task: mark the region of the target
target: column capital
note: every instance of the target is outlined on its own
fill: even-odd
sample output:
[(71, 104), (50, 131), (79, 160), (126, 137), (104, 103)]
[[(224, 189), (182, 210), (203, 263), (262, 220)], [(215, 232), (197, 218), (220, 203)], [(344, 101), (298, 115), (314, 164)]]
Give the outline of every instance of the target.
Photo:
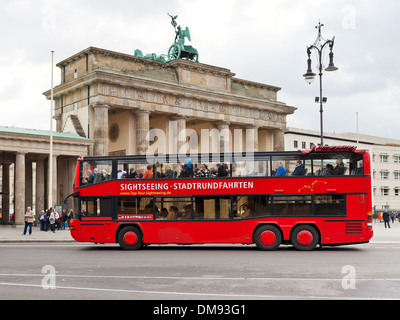
[(188, 118), (188, 116), (180, 115), (175, 115), (171, 117), (170, 116), (170, 120), (174, 121), (183, 120), (187, 120)]
[(133, 112), (136, 114), (151, 114), (151, 110), (143, 109), (138, 109)]
[(109, 104), (102, 102), (96, 102), (89, 105), (92, 106), (94, 108), (105, 108), (109, 109), (111, 106)]
[(259, 130), (260, 128), (260, 126), (256, 125), (245, 125), (244, 128), (247, 129), (252, 129)]
[(219, 121), (217, 122), (216, 123), (216, 124), (218, 127), (225, 126), (229, 127), (231, 123), (232, 122), (226, 121)]

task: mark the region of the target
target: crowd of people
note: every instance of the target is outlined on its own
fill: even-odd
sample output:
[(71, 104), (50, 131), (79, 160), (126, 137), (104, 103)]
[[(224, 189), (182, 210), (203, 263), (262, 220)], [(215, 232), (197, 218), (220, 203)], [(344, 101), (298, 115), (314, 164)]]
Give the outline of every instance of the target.
[[(180, 167), (180, 172), (174, 171), (169, 164), (164, 166), (166, 167), (158, 168), (148, 164), (146, 170), (132, 168), (123, 170), (119, 169), (117, 173), (117, 179), (151, 179), (155, 177), (171, 179), (176, 178), (201, 178), (224, 177), (228, 177), (231, 175), (229, 166), (226, 163), (218, 164), (214, 167), (209, 168), (206, 164), (202, 164), (195, 169), (191, 162), (188, 158), (183, 166)], [(111, 179), (111, 175), (103, 168), (100, 174), (98, 168), (94, 168), (93, 171), (89, 169), (83, 179), (83, 184), (90, 184), (105, 181)], [(316, 175), (344, 175), (346, 170), (343, 162), (341, 158), (336, 159), (336, 166), (329, 164), (322, 170), (317, 171)], [(307, 175), (307, 169), (302, 161), (298, 160), (295, 168), (291, 175), (292, 176), (302, 176)], [(286, 170), (281, 161), (278, 161), (272, 175), (277, 176), (284, 176), (287, 174)]]
[[(51, 230), (54, 234), (56, 230), (64, 230), (67, 226), (69, 229), (70, 220), (73, 219), (73, 212), (72, 208), (69, 212), (62, 210), (61, 214), (54, 208), (50, 208), (46, 210), (42, 210), (39, 216), (40, 227), (40, 231), (44, 231), (46, 232)], [(28, 231), (30, 236), (32, 233), (32, 226), (35, 221), (35, 214), (31, 207), (27, 207), (27, 210), (24, 217), (25, 219), (25, 225), (23, 235), (26, 235)]]
[[(216, 165), (216, 167), (208, 168), (207, 164), (201, 164), (199, 168), (194, 168), (189, 159), (184, 165), (181, 166), (180, 174), (172, 169), (170, 165), (167, 165), (159, 170), (153, 170), (153, 165), (148, 165), (145, 171), (142, 169), (135, 170), (134, 168), (130, 168), (128, 172), (124, 170), (118, 170), (117, 175), (117, 179), (153, 179), (155, 174), (157, 178), (163, 178), (170, 179), (174, 178), (197, 177), (205, 178), (214, 177), (226, 177), (230, 175), (230, 171), (228, 165), (225, 163)], [(104, 168), (100, 174), (98, 169), (94, 167), (93, 171), (89, 169), (83, 179), (83, 184), (91, 184), (109, 180), (111, 177)]]

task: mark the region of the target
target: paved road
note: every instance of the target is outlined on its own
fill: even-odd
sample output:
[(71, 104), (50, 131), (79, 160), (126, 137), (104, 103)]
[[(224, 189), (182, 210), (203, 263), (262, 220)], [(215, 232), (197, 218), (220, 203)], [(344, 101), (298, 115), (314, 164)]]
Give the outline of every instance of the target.
[[(185, 247), (171, 246), (151, 246), (144, 250), (133, 252), (122, 251), (116, 245), (91, 245), (67, 243), (58, 244), (4, 243), (0, 245), (1, 258), (0, 295), (9, 299), (126, 299), (175, 300), (194, 299), (198, 300), (289, 299), (400, 299), (400, 243), (388, 243), (370, 244), (342, 247), (325, 248), (311, 252), (299, 252), (288, 246), (282, 246), (279, 250), (272, 252), (260, 252), (253, 246), (189, 246)], [(56, 290), (44, 289), (54, 286)]]

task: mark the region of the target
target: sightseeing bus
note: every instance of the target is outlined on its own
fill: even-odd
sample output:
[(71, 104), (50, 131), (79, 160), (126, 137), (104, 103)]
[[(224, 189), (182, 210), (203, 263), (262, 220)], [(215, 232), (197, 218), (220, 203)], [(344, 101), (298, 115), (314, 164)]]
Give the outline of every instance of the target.
[(317, 247), (350, 244), (368, 243), (372, 236), (371, 162), (368, 151), (349, 146), (335, 147), (314, 147), (310, 149), (288, 152), (270, 152), (218, 154), (88, 157), (78, 158), (73, 193), (65, 199), (72, 198), (69, 203), (73, 206), (75, 217), (70, 224), (72, 237), (78, 242), (107, 243), (119, 244), (123, 249), (134, 250), (153, 244), (255, 244), (260, 250), (275, 250), (281, 245), (290, 245), (299, 250), (311, 250)]

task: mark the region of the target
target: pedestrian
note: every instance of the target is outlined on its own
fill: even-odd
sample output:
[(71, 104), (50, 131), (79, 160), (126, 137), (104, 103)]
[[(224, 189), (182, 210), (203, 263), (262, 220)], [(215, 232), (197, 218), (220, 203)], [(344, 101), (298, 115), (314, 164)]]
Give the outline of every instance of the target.
[(385, 228), (387, 228), (387, 224), (390, 229), (390, 226), (389, 213), (386, 211), (384, 211), (383, 215), (383, 219), (385, 224)]
[(55, 229), (56, 219), (55, 209), (51, 208), (49, 209), (50, 213), (49, 218), (50, 228), (53, 233), (55, 233)]
[(65, 230), (66, 214), (65, 208), (64, 210), (63, 208), (61, 215), (61, 229), (64, 230)]
[(34, 221), (34, 213), (31, 209), (31, 207), (27, 207), (27, 210), (24, 217), (25, 217), (25, 225), (23, 235), (26, 235), (27, 229), (29, 229), (29, 235), (33, 234), (32, 233), (32, 225)]
[(70, 210), (67, 215), (67, 220), (66, 218), (68, 226), (69, 228), (70, 226), (70, 220), (74, 218), (74, 213), (73, 209), (70, 209)]
[(395, 214), (393, 210), (390, 214), (390, 217), (392, 221), (392, 224), (394, 224), (395, 216)]
[(40, 231), (45, 231), (46, 229), (47, 220), (47, 216), (44, 210), (43, 211), (42, 209), (41, 214), (39, 218), (40, 224)]

